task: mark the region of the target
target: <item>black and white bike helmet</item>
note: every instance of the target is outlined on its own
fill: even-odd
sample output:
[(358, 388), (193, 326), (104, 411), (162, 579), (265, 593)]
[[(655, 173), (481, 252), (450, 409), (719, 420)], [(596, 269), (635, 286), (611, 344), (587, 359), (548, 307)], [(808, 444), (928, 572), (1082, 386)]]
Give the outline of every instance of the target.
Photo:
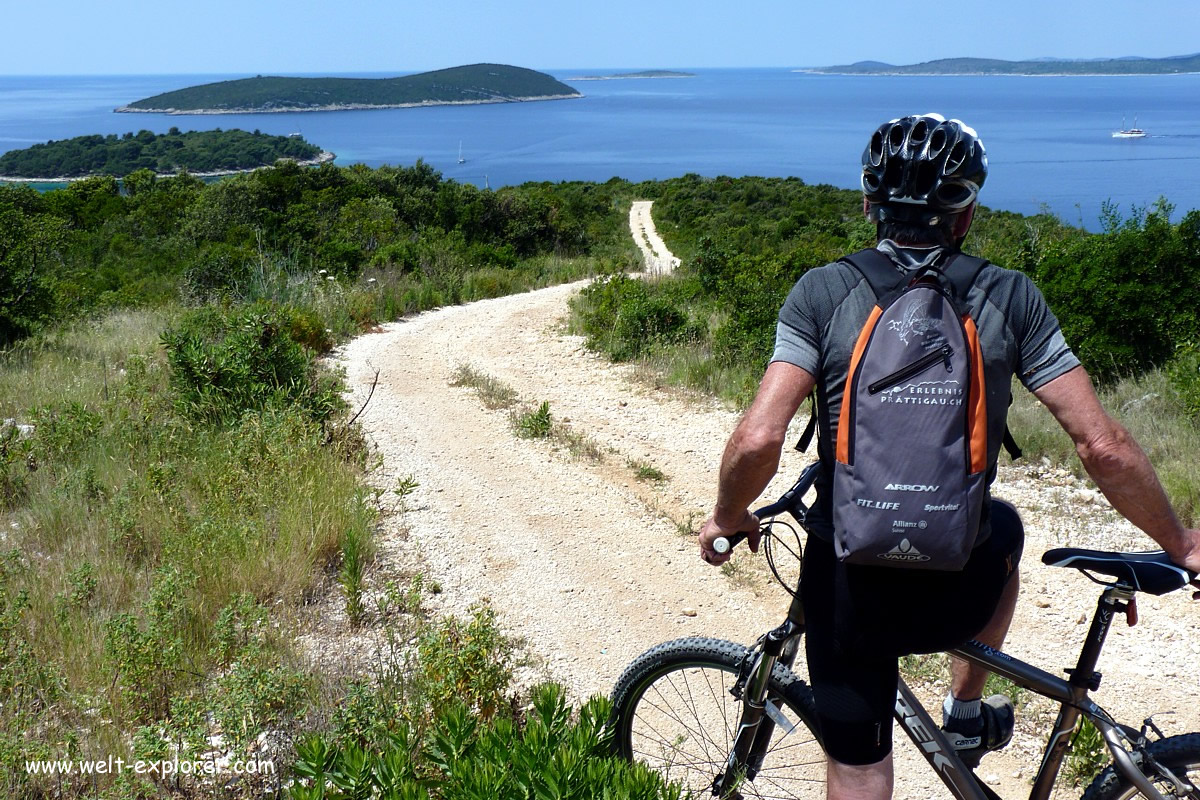
[(873, 218), (883, 220), (923, 221), (934, 225), (944, 213), (955, 213), (968, 207), (976, 198), (987, 176), (988, 167), (985, 149), (975, 130), (956, 119), (947, 120), (938, 113), (891, 120), (878, 128), (863, 153), (862, 190), (871, 205)]

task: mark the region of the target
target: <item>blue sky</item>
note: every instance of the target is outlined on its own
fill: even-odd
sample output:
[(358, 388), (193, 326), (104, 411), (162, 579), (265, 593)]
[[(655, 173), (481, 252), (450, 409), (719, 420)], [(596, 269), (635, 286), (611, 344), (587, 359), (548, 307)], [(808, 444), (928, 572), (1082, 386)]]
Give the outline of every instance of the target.
[(367, 0), (338, 3), (312, 0), (123, 0), (104, 4), (95, 0), (13, 0), (4, 15), (7, 36), (0, 57), (0, 74), (322, 73), (376, 71), (414, 71), (478, 62), (507, 63), (543, 69), (586, 67), (700, 67), (825, 65), (871, 59), (903, 64), (961, 54), (1014, 59), (1041, 57), (1167, 56), (1200, 52), (1200, 2), (1196, 0), (992, 0), (959, 2), (762, 0), (592, 0), (586, 3), (536, 0), (440, 0)]

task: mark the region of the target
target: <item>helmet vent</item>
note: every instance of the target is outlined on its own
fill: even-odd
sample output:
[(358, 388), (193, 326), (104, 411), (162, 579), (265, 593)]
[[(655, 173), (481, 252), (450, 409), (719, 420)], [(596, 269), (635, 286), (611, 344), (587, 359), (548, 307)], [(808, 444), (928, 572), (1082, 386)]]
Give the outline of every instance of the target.
[(876, 131), (871, 140), (870, 147), (870, 162), (872, 166), (878, 167), (882, 161), (884, 153), (884, 148), (883, 137), (879, 131)]
[(913, 181), (912, 192), (913, 196), (917, 198), (924, 198), (935, 188), (938, 178), (937, 170), (935, 166), (926, 160), (918, 163), (915, 177)]
[(890, 195), (896, 195), (903, 186), (903, 176), (904, 170), (902, 161), (897, 160), (889, 160), (886, 166), (882, 181), (883, 187)]
[(967, 146), (961, 139), (955, 144), (947, 158), (943, 170), (944, 174), (948, 175), (953, 174), (960, 168), (967, 156)]
[(946, 130), (942, 127), (937, 127), (930, 138), (928, 149), (928, 158), (936, 158), (946, 146), (947, 140)]
[(942, 208), (953, 209), (964, 207), (969, 203), (973, 196), (972, 189), (960, 183), (942, 183), (935, 192), (935, 200)]
[(924, 141), (928, 132), (928, 127), (925, 120), (921, 119), (912, 127), (910, 135), (910, 142), (914, 144), (918, 144)]
[(904, 143), (905, 133), (904, 129), (899, 125), (893, 125), (889, 133), (889, 149), (891, 155), (895, 155), (900, 149)]

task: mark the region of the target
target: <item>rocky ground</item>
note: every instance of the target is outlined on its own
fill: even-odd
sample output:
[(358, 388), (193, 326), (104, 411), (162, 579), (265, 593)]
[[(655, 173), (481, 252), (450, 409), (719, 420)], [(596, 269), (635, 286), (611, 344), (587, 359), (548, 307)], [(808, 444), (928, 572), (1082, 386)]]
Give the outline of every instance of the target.
[[(582, 339), (563, 333), (568, 299), (585, 284), (577, 283), (425, 313), (361, 336), (339, 351), (356, 399), (364, 399), (378, 369), (378, 386), (360, 419), (381, 462), (372, 479), (383, 489), (410, 475), (421, 485), (406, 499), (407, 512), (388, 516), (380, 548), (381, 569), (418, 569), (441, 584), (437, 610), (458, 613), (488, 597), (507, 631), (523, 639), (536, 660), (520, 677), (528, 683), (546, 676), (566, 685), (576, 698), (609, 691), (626, 663), (655, 643), (687, 635), (706, 635), (748, 642), (783, 619), (788, 599), (747, 551), (736, 556), (733, 569), (717, 570), (700, 562), (692, 533), (711, 506), (721, 449), (738, 415), (712, 400), (660, 387), (635, 367), (611, 364), (584, 348)], [(1146, 550), (1153, 544), (1112, 512), (1102, 497), (1060, 469), (1034, 464), (1003, 467), (995, 492), (1021, 509), (1027, 530), (1021, 597), (1007, 652), (1055, 672), (1074, 663), (1098, 593), (1080, 573), (1042, 566), (1041, 551), (1063, 545)], [(1149, 713), (1172, 709), (1177, 713), (1157, 719), (1167, 734), (1199, 729), (1200, 607), (1179, 591), (1164, 598), (1140, 597), (1141, 624), (1131, 628), (1118, 619), (1101, 662), (1104, 684), (1094, 698), (1121, 720), (1136, 724)], [(600, 460), (576, 457), (554, 441), (516, 438), (505, 411), (488, 411), (472, 389), (449, 385), (458, 366), (468, 365), (516, 388), (525, 402), (547, 402), (555, 419), (600, 444)], [(1005, 796), (1025, 796), (1054, 710), (1035, 697), (1022, 710), (1018, 735), (1008, 750), (989, 756), (979, 772)], [(897, 797), (949, 797), (909, 743), (898, 740)], [(647, 209), (631, 213), (631, 228), (652, 269), (676, 262), (653, 231)], [(773, 500), (807, 462), (788, 448), (767, 497)], [(635, 480), (633, 463), (651, 464), (667, 477), (659, 483)], [(335, 617), (321, 636), (340, 637), (352, 648), (354, 636), (338, 631)], [(936, 704), (939, 690), (931, 689), (924, 698)]]

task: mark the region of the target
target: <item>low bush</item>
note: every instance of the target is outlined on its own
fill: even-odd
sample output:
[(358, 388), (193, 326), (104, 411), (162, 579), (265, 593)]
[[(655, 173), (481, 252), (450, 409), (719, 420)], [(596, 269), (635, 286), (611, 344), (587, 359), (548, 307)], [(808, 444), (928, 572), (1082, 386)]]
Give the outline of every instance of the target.
[(1200, 346), (1193, 342), (1184, 342), (1177, 347), (1175, 356), (1167, 370), (1172, 386), (1177, 393), (1184, 408), (1200, 423)]
[(317, 372), (311, 356), (291, 337), (290, 327), (281, 316), (267, 305), (260, 303), (250, 307), (226, 311), (211, 305), (187, 312), (162, 335), (171, 369), (171, 384), (181, 411), (191, 419), (214, 424), (228, 423), (248, 411), (260, 411), (270, 406), (278, 408), (293, 406), (305, 410), (316, 422), (324, 422), (344, 406), (335, 383), (320, 376)]
[(407, 728), (395, 732), (384, 747), (370, 749), (355, 745), (333, 746), (323, 737), (313, 737), (299, 746), (295, 772), (300, 778), (290, 789), (291, 800), (345, 800), (374, 796), (416, 800), (431, 798), (558, 798), (562, 800), (607, 800), (611, 798), (679, 800), (683, 793), (643, 766), (618, 759), (611, 754), (610, 732), (604, 727), (611, 711), (606, 699), (594, 696), (573, 720), (561, 687), (546, 685), (533, 691), (532, 713), (522, 724), (508, 717), (481, 718), (460, 702), (451, 702), (440, 708), (428, 736), (418, 740)]
[(628, 361), (643, 355), (655, 344), (677, 341), (685, 329), (687, 317), (662, 289), (622, 274), (599, 278), (581, 292), (576, 308), (580, 326), (590, 348), (604, 352), (615, 361)]

